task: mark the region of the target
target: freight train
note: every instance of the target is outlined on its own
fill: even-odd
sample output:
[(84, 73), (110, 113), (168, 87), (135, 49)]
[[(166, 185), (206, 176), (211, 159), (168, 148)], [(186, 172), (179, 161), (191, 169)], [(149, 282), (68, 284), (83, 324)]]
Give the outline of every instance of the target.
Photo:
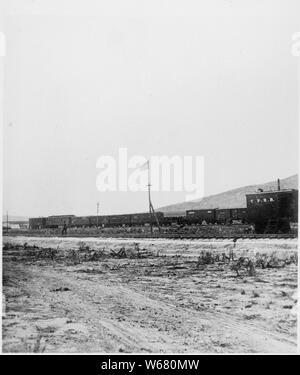
[[(155, 212), (160, 226), (178, 225), (182, 226), (200, 224), (209, 224), (226, 225), (242, 223), (243, 224), (253, 224), (257, 233), (266, 233), (289, 232), (291, 222), (298, 223), (298, 190), (289, 190), (267, 191), (260, 191), (250, 194), (246, 194), (247, 207), (243, 208), (213, 209), (203, 209), (187, 210), (184, 215), (171, 216), (162, 212)], [(139, 213), (135, 214), (88, 216), (62, 215), (37, 218), (29, 218), (29, 227), (32, 229), (55, 228), (60, 228), (65, 225), (69, 227), (125, 227), (149, 225), (156, 225), (156, 219), (150, 213)]]
[[(66, 215), (52, 216), (40, 218), (29, 218), (29, 228), (32, 229), (55, 228), (60, 228), (64, 226), (65, 223), (67, 227), (108, 227), (131, 226), (138, 226), (147, 224), (151, 225), (155, 225), (156, 221), (154, 217), (148, 213), (138, 213), (134, 214), (109, 215), (89, 216), (82, 216)], [(164, 215), (162, 212), (156, 212), (157, 220), (158, 218), (159, 223), (163, 223)]]

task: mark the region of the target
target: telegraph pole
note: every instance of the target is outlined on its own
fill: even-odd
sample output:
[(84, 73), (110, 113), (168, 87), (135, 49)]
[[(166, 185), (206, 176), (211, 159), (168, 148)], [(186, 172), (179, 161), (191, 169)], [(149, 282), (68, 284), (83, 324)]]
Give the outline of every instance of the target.
[(99, 226), (99, 202), (97, 202), (97, 229)]
[(152, 220), (152, 213), (151, 194), (150, 192), (151, 188), (150, 171), (150, 162), (148, 159), (147, 163), (148, 173), (148, 195), (149, 207), (150, 221), (150, 225), (151, 233), (153, 233)]
[(6, 228), (8, 233), (8, 210), (6, 214), (6, 219), (7, 227)]
[(159, 221), (154, 210), (151, 200), (151, 188), (150, 171), (150, 162), (148, 159), (147, 163), (148, 171), (148, 195), (149, 205), (150, 223), (151, 233), (153, 233), (152, 217), (154, 217), (159, 230), (160, 232), (160, 226)]

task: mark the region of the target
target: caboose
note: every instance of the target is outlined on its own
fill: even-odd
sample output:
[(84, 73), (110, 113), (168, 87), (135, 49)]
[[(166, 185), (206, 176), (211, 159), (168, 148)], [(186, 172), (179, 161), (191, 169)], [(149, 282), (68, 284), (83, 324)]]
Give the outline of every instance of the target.
[(261, 188), (258, 192), (246, 195), (248, 215), (248, 222), (255, 224), (255, 231), (258, 233), (286, 233), (290, 231), (290, 222), (298, 222), (298, 190), (291, 189), (289, 190), (263, 191)]

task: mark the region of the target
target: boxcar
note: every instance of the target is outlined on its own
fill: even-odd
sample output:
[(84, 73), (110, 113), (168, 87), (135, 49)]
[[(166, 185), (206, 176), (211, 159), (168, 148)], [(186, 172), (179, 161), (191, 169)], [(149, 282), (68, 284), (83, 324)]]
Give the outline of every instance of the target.
[(200, 224), (204, 221), (207, 223), (214, 223), (216, 220), (216, 210), (214, 209), (198, 209), (196, 210), (187, 210), (186, 213), (186, 218), (188, 223), (200, 223)]
[(72, 215), (58, 215), (54, 216), (50, 216), (46, 218), (46, 225), (44, 225), (48, 228), (57, 228), (61, 227), (65, 224), (68, 226), (72, 226), (72, 219), (76, 216)]
[(188, 223), (186, 217), (187, 216), (164, 216), (163, 219), (160, 220), (160, 224), (167, 226), (174, 225), (184, 225)]
[(247, 222), (247, 217), (248, 219), (247, 212), (247, 208), (234, 208), (232, 209), (231, 210), (231, 219), (234, 220), (241, 221), (243, 223)]
[(126, 214), (120, 215), (110, 215), (108, 218), (108, 222), (110, 226), (129, 226), (131, 223), (131, 219), (130, 215)]
[[(152, 214), (151, 216), (149, 213), (139, 213), (135, 214), (131, 214), (131, 225), (138, 225), (151, 224), (149, 223), (155, 224), (156, 222), (156, 221)], [(159, 221), (159, 223), (162, 223), (164, 218), (164, 214), (161, 212), (156, 212), (156, 215)]]
[(168, 211), (170, 212), (165, 212), (163, 213), (164, 217), (165, 218), (172, 217), (170, 218), (179, 217), (186, 217), (186, 211)]
[(98, 216), (88, 216), (89, 222), (91, 227), (96, 226), (105, 226), (109, 225), (109, 216), (107, 215), (100, 215)]
[(87, 227), (91, 224), (90, 223), (89, 217), (85, 216), (78, 216), (80, 217), (74, 216), (71, 221), (71, 225), (74, 227)]
[(231, 209), (216, 209), (216, 222), (220, 224), (225, 224), (230, 223), (232, 219), (231, 218)]
[(40, 229), (45, 228), (46, 224), (46, 218), (44, 217), (40, 217), (38, 218), (29, 218), (29, 228), (32, 229)]

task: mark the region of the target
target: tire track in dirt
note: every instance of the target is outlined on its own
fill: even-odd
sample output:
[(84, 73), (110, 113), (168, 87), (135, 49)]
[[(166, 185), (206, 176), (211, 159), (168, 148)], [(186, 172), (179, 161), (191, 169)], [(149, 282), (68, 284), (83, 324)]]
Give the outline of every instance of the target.
[[(26, 328), (44, 327), (41, 332), (47, 337), (47, 350), (51, 351), (140, 352), (258, 352), (284, 353), (296, 351), (296, 344), (293, 338), (271, 329), (262, 327), (263, 322), (267, 322), (265, 317), (251, 322), (243, 320), (237, 310), (224, 311), (224, 306), (235, 292), (233, 286), (240, 287), (238, 280), (228, 281), (221, 286), (222, 275), (211, 270), (195, 273), (193, 262), (186, 260), (178, 263), (179, 258), (165, 257), (153, 257), (142, 259), (114, 259), (107, 257), (96, 262), (72, 263), (72, 259), (60, 258), (56, 261), (26, 256), (26, 248), (22, 247), (4, 251), (5, 273), (8, 277), (12, 293), (8, 306), (17, 317), (13, 323)], [(221, 312), (214, 309), (213, 298), (220, 298)], [(27, 297), (25, 310), (20, 304), (23, 300), (20, 293)], [(177, 241), (175, 252), (185, 251)], [(13, 330), (8, 328), (11, 321), (7, 320), (8, 335), (14, 335)], [(269, 277), (269, 289), (276, 279)], [(194, 250), (199, 250), (198, 244), (193, 241)], [(294, 247), (294, 242), (287, 246)], [(176, 242), (170, 241), (164, 245)], [(208, 287), (211, 280), (213, 285)], [(225, 244), (218, 243), (218, 247)], [(197, 301), (204, 302), (197, 305)], [(207, 294), (209, 299), (205, 300)]]
[[(213, 309), (205, 308), (205, 311), (197, 312), (180, 306), (176, 306), (177, 309), (188, 318), (194, 317), (193, 318), (211, 322), (214, 326), (219, 327), (216, 329), (222, 330), (226, 329), (232, 332), (238, 332), (243, 341), (248, 342), (249, 340), (249, 335), (251, 331), (250, 341), (253, 341), (253, 348), (259, 352), (263, 352), (265, 351), (273, 353), (288, 352), (296, 352), (297, 349), (296, 340), (289, 339), (279, 333), (274, 333), (238, 318), (228, 313), (219, 312)], [(165, 307), (167, 307), (166, 311), (170, 312), (174, 305), (169, 304), (165, 301), (161, 301)], [(266, 349), (265, 341), (267, 341), (267, 347)], [(157, 304), (158, 300), (155, 300), (155, 304)], [(128, 293), (132, 293), (131, 289)]]
[[(55, 307), (54, 312), (60, 314), (69, 310), (68, 317), (82, 323), (87, 327), (89, 346), (96, 345), (95, 351), (120, 351), (137, 352), (141, 351), (158, 352), (178, 352), (178, 348), (182, 351), (194, 352), (217, 351), (234, 351), (239, 352), (243, 347), (244, 351), (269, 352), (275, 353), (296, 351), (296, 344), (282, 335), (268, 331), (230, 315), (213, 310), (197, 311), (179, 306), (163, 298), (157, 294), (154, 298), (149, 296), (147, 292), (138, 290), (137, 286), (124, 286), (121, 279), (115, 278), (113, 283), (108, 279), (102, 279), (97, 283), (94, 276), (80, 276), (72, 270), (55, 270), (51, 267), (41, 268), (31, 266), (29, 272), (25, 272), (27, 277), (31, 282), (29, 291), (27, 282), (22, 284), (22, 288), (31, 294), (31, 298), (46, 301), (51, 305)], [(167, 328), (172, 325), (177, 328), (179, 321), (185, 321), (186, 328), (177, 330), (158, 331), (155, 320), (162, 326)], [(67, 286), (71, 292), (57, 293), (51, 291), (60, 285)], [(176, 318), (172, 317), (175, 310)], [(231, 343), (226, 346), (226, 340)], [(141, 323), (143, 319), (147, 321)]]

